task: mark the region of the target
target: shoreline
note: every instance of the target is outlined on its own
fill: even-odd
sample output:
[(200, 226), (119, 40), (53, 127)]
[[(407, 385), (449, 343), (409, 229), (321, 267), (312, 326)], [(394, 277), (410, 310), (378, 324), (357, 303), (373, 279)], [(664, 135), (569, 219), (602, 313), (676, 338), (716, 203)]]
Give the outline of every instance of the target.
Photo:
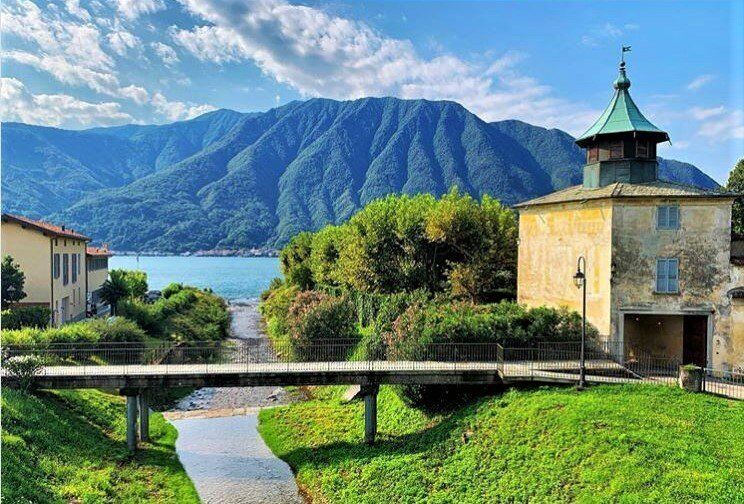
[(201, 251), (177, 253), (163, 252), (142, 252), (124, 251), (110, 250), (111, 256), (128, 257), (217, 257), (233, 257), (256, 258), (275, 258), (279, 257), (280, 250), (271, 250), (254, 253), (242, 251)]

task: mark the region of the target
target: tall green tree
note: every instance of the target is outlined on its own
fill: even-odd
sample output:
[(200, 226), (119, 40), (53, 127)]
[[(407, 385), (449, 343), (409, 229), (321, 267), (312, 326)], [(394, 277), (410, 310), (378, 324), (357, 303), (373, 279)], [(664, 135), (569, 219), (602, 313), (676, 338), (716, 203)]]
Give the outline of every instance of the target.
[[(744, 158), (740, 158), (730, 173), (726, 187), (727, 190), (733, 192), (744, 195)], [(733, 206), (732, 213), (732, 232), (738, 234), (744, 234), (744, 196), (736, 199)]]
[(15, 303), (26, 297), (24, 290), (25, 282), (25, 275), (18, 264), (13, 259), (10, 255), (4, 255), (2, 262), (1, 272), (2, 294), (1, 302), (3, 310)]
[(443, 292), (478, 302), (490, 302), (514, 296), (516, 282), (517, 222), (515, 213), (487, 195), (480, 202), (454, 188), (438, 200), (430, 195), (391, 195), (372, 202), (345, 223), (338, 226), (329, 226), (317, 232), (298, 234), (282, 252), (281, 263), (286, 282), (303, 290), (330, 287), (376, 294), (422, 291), (433, 293)]

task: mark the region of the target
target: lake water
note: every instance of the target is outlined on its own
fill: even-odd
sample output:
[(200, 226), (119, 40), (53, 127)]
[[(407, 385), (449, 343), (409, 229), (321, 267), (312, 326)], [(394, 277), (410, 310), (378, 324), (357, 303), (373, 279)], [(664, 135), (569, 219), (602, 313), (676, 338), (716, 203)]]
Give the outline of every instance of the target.
[(109, 262), (109, 269), (119, 268), (144, 270), (148, 275), (148, 288), (160, 290), (172, 282), (178, 282), (202, 288), (209, 287), (217, 294), (228, 300), (251, 299), (256, 298), (266, 289), (273, 278), (281, 276), (278, 258), (166, 256), (113, 256)]

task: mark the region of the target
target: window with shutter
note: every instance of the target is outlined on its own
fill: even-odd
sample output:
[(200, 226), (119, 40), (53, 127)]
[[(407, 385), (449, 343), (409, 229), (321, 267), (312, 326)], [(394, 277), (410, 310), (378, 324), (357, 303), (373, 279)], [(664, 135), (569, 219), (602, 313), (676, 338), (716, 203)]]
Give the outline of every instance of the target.
[(657, 208), (657, 229), (664, 230), (675, 230), (679, 229), (680, 223), (680, 211), (678, 205), (662, 205)]
[(661, 293), (679, 293), (679, 263), (677, 258), (658, 258), (656, 265), (656, 292)]

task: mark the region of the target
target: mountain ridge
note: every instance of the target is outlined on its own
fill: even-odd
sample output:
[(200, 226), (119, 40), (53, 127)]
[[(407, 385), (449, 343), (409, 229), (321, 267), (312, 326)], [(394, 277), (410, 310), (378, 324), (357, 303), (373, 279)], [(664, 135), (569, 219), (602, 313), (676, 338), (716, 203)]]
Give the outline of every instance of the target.
[[(343, 221), (368, 202), (385, 194), (429, 192), (438, 196), (454, 185), (478, 198), (487, 193), (511, 204), (580, 182), (583, 154), (567, 133), (514, 120), (486, 123), (456, 102), (373, 98), (343, 101), (315, 98), (256, 113), (241, 113), (224, 108), (193, 119), (165, 125), (131, 125), (75, 131), (8, 123), (3, 125), (3, 210), (48, 217), (83, 230), (118, 249), (175, 252), (282, 245), (295, 233)], [(660, 159), (660, 174), (673, 180), (713, 188), (718, 184), (690, 164)], [(75, 175), (73, 182), (61, 183), (54, 176), (67, 170)], [(29, 144), (16, 145), (20, 138)], [(85, 152), (92, 143), (94, 152)]]

